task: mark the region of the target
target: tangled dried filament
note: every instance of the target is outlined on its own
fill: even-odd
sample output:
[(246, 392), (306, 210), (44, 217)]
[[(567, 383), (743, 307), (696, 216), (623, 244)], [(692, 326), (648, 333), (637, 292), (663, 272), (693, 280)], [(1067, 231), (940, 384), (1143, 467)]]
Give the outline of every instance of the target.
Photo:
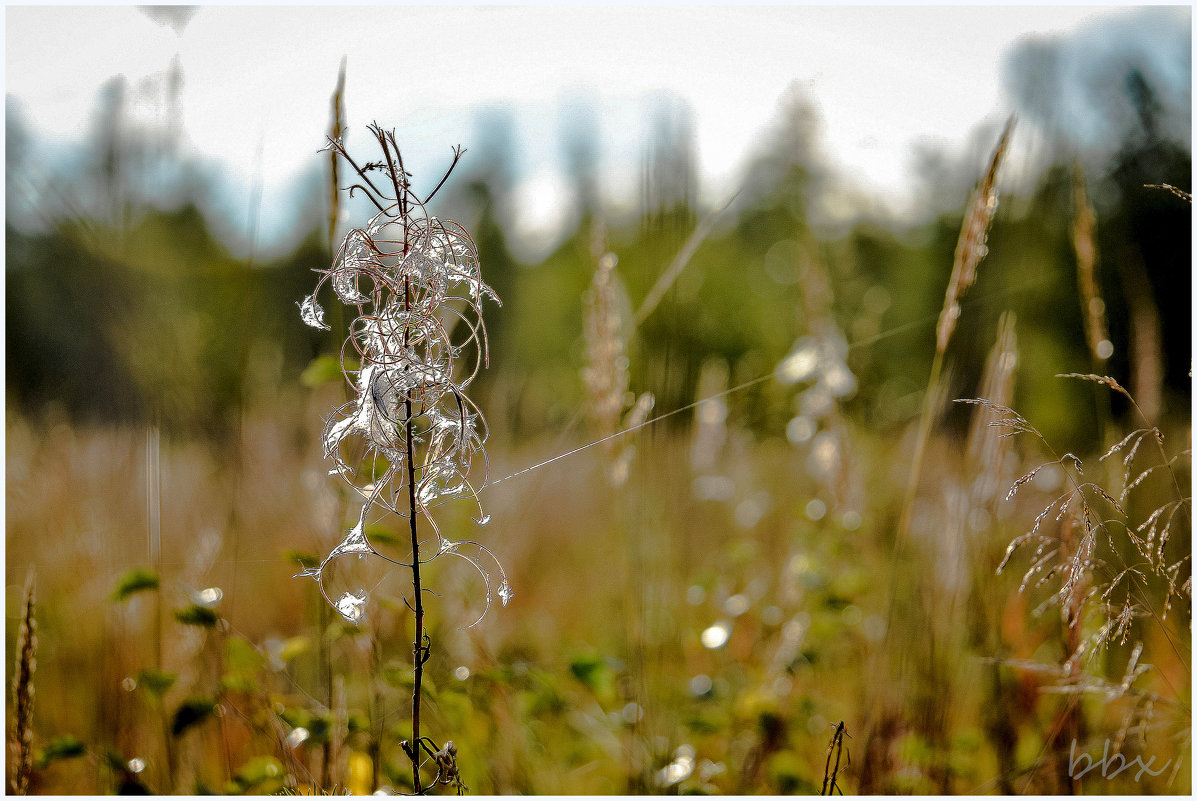
[[(363, 190), (379, 210), (366, 226), (348, 231), (331, 268), (323, 271), (314, 291), (298, 305), (305, 324), (330, 331), (317, 297), (327, 282), (338, 300), (356, 310), (340, 355), (341, 369), (355, 396), (326, 419), (322, 437), (324, 455), (333, 462), (329, 475), (338, 475), (365, 499), (356, 523), (320, 564), (299, 574), (316, 579), (326, 600), (349, 622), (359, 623), (369, 599), (367, 588), (346, 590), (330, 597), (324, 571), (335, 560), (352, 556), (362, 560), (373, 557), (410, 567), (379, 552), (365, 531), (371, 513), (422, 517), (433, 535), (420, 541), (420, 553), (413, 555), (423, 563), (450, 553), (467, 561), (480, 573), (486, 589), (486, 612), (495, 594), (504, 606), (513, 594), (501, 565), (490, 550), (476, 542), (447, 540), (431, 514), (433, 506), (467, 497), (477, 506), (476, 524), (489, 523), (476, 489), (486, 481), (486, 418), (464, 392), (488, 361), (487, 340), (481, 305), (484, 299), (500, 300), (482, 280), (476, 247), (463, 227), (428, 215), (423, 202), (411, 190), (392, 134), (371, 126), (387, 161), (358, 167), (339, 140), (330, 140), (329, 148), (349, 162), (364, 182), (351, 188)], [(372, 171), (386, 172), (393, 192), (381, 191), (369, 176)], [(477, 456), (481, 462), (481, 480), (471, 476)]]

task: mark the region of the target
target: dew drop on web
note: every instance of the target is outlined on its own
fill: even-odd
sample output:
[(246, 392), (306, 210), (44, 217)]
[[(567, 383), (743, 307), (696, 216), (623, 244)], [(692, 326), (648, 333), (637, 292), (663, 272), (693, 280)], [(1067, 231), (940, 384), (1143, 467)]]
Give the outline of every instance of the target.
[(497, 594), (503, 606), (506, 606), (514, 595), (515, 594), (505, 579), (497, 589)]
[(342, 301), (348, 304), (366, 303), (371, 299), (362, 293), (357, 286), (356, 274), (346, 271), (339, 271), (334, 274), (332, 282), (335, 292)]
[(324, 313), (322, 308), (316, 301), (314, 296), (308, 296), (299, 305), (303, 322), (312, 327), (324, 330), (332, 330), (329, 326), (324, 323)]
[(363, 612), (362, 608), (367, 600), (367, 594), (362, 590), (359, 595), (347, 591), (341, 594), (338, 598), (335, 605), (338, 612), (348, 621), (355, 624), (361, 619)]

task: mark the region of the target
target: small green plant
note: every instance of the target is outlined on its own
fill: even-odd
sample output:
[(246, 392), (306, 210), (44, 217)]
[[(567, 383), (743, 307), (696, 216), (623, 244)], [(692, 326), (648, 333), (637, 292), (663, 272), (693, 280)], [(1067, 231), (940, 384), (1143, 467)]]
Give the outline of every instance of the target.
[[(444, 184), (464, 151), (455, 148), (451, 165), (434, 189), (421, 199), (413, 190), (393, 133), (372, 125), (369, 129), (382, 152), (382, 161), (357, 164), (339, 138), (330, 138), (327, 148), (350, 165), (359, 182), (349, 188), (350, 195), (360, 191), (378, 210), (365, 227), (349, 230), (330, 269), (323, 270), (315, 291), (299, 304), (305, 324), (330, 331), (316, 295), (327, 282), (340, 302), (356, 310), (341, 352), (340, 367), (355, 397), (328, 418), (321, 441), (333, 470), (364, 499), (355, 525), (321, 563), (300, 573), (317, 581), (325, 598), (349, 623), (358, 624), (370, 613), (372, 589), (336, 574), (346, 563), (379, 559), (411, 570), (411, 609), (414, 614), (412, 740), (402, 744), (412, 763), (415, 792), (423, 792), (420, 765), (430, 759), (437, 770), (433, 783), (460, 785), (451, 743), (442, 747), (419, 733), (423, 667), (429, 656), (421, 566), (448, 554), (466, 560), (481, 575), (486, 591), (485, 613), (495, 596), (506, 606), (513, 593), (501, 565), (490, 550), (477, 542), (449, 540), (435, 521), (431, 509), (450, 500), (469, 497), (476, 505), (478, 526), (490, 522), (479, 501), (477, 477), (472, 472), (477, 456), (485, 464), (486, 421), (465, 391), (489, 358), (481, 306), (484, 299), (499, 300), (481, 277), (475, 245), (462, 226), (428, 215), (427, 204)], [(368, 525), (392, 514), (406, 519), (410, 537), (410, 558), (398, 558)]]

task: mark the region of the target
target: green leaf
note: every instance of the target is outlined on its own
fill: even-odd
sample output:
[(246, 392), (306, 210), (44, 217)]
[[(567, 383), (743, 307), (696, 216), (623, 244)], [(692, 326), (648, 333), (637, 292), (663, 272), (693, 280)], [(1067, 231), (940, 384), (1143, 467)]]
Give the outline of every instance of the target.
[(226, 641), (225, 652), (226, 665), (229, 672), (241, 675), (254, 675), (264, 667), (266, 659), (248, 640), (240, 636), (232, 636)]
[(587, 654), (574, 657), (569, 664), (571, 674), (597, 695), (604, 695), (612, 691), (613, 681), (611, 667), (601, 655), (595, 654)]
[(226, 671), (221, 680), (221, 685), (225, 690), (252, 693), (258, 688), (257, 676), (264, 666), (266, 659), (246, 638), (234, 635), (225, 642), (225, 659)]
[(392, 530), (376, 525), (371, 525), (365, 529), (364, 533), (370, 543), (377, 547), (399, 547), (404, 540)]
[(116, 782), (116, 794), (121, 795), (152, 795), (155, 793), (138, 779), (136, 774), (129, 770), (127, 759), (116, 750), (110, 748), (105, 750), (101, 760), (111, 772)]
[(192, 604), (181, 609), (175, 610), (174, 615), (177, 621), (186, 625), (214, 628), (219, 621), (219, 614), (214, 610), (204, 606)]
[(372, 731), (369, 717), (359, 710), (349, 710), (346, 717), (347, 723), (347, 730), (350, 734), (359, 733), (364, 733), (368, 734)]
[(127, 764), (125, 758), (117, 751), (111, 748), (106, 748), (100, 760), (111, 770), (118, 773), (127, 769)]
[(120, 602), (124, 601), (133, 595), (139, 592), (159, 589), (159, 579), (156, 573), (145, 568), (133, 568), (124, 574), (117, 583), (112, 595), (113, 600)]
[(287, 639), (279, 653), (279, 658), (282, 662), (287, 663), (299, 656), (309, 651), (311, 647), (311, 639), (305, 636), (296, 636)]
[(233, 779), (225, 785), (226, 794), (245, 794), (264, 795), (276, 793), (283, 788), (287, 773), (280, 761), (270, 756), (259, 756), (253, 758), (242, 767)]
[(166, 671), (160, 671), (153, 669), (145, 669), (136, 674), (137, 685), (143, 687), (152, 695), (159, 698), (165, 694), (175, 682), (177, 675)]
[(312, 713), (304, 708), (298, 707), (287, 707), (278, 716), (292, 728), (296, 728), (300, 727), (307, 728), (312, 717)]
[(342, 378), (341, 364), (337, 358), (325, 355), (314, 358), (301, 374), (300, 381), (305, 387), (313, 388)]
[(283, 553), (284, 559), (304, 569), (316, 567), (320, 564), (320, 559), (312, 554), (292, 549), (289, 549)]
[(38, 754), (37, 763), (39, 768), (44, 768), (53, 761), (78, 757), (85, 755), (86, 747), (82, 742), (72, 735), (62, 735), (51, 740)]
[[(384, 681), (391, 686), (401, 690), (413, 690), (415, 685), (415, 672), (412, 667), (396, 663), (390, 663), (381, 670), (381, 675)], [(435, 700), (438, 690), (426, 671), (421, 679), (421, 691), (423, 695), (431, 700)]]
[(391, 462), (382, 456), (376, 454), (370, 459), (371, 467), (371, 478), (376, 481), (382, 477), (391, 467)]
[(309, 737), (308, 742), (318, 744), (328, 743), (332, 729), (331, 720), (327, 715), (314, 715), (310, 717), (306, 726), (309, 732)]
[(171, 728), (172, 734), (177, 737), (190, 728), (202, 722), (213, 714), (215, 707), (215, 700), (205, 697), (193, 697), (184, 700), (175, 713)]
[(247, 693), (247, 694), (253, 693), (260, 687), (253, 677), (231, 672), (221, 677), (219, 684), (221, 691)]
[(117, 792), (118, 795), (155, 795), (153, 791), (135, 777), (135, 775), (126, 771), (118, 785)]
[(333, 621), (329, 626), (327, 630), (327, 635), (329, 642), (335, 642), (345, 637), (354, 637), (362, 634), (365, 630), (360, 627), (345, 621), (339, 618)]
[(385, 682), (393, 687), (408, 690), (414, 688), (414, 671), (412, 668), (395, 664), (390, 664), (383, 668), (382, 672), (382, 676)]

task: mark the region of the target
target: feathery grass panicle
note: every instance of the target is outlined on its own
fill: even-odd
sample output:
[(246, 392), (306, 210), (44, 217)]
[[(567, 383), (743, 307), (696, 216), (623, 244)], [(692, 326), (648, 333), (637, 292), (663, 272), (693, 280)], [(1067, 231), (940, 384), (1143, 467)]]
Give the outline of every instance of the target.
[(652, 393), (644, 393), (637, 397), (629, 391), (629, 361), (627, 346), (631, 324), (630, 305), (616, 269), (618, 257), (608, 252), (598, 257), (592, 282), (583, 298), (584, 313), (583, 318), (587, 361), (581, 375), (589, 395), (589, 412), (596, 430), (603, 443), (608, 479), (613, 487), (623, 486), (636, 448), (630, 443), (617, 444), (613, 437), (620, 431), (638, 427), (646, 421), (655, 401)]
[[(988, 412), (987, 426), (1002, 432), (1002, 440), (1014, 434), (1030, 434), (1050, 457), (1011, 483), (1005, 500), (1010, 501), (1040, 476), (1047, 477), (1040, 492), (1063, 480), (1063, 490), (1051, 490), (1051, 500), (1038, 511), (1028, 529), (1010, 541), (996, 572), (1003, 573), (1016, 553), (1030, 551), (1023, 566), (1019, 594), (1040, 594), (1041, 601), (1032, 613), (1036, 618), (1055, 606), (1060, 616), (1059, 640), (1060, 660), (1053, 664), (1002, 660), (1021, 669), (1031, 669), (1044, 678), (1041, 692), (1093, 698), (1123, 720), (1113, 739), (1116, 755), (1130, 731), (1142, 733), (1155, 725), (1159, 708), (1174, 712), (1176, 723), (1187, 730), (1189, 714), (1185, 697), (1161, 697), (1156, 687), (1139, 681), (1162, 660), (1186, 664), (1179, 633), (1166, 619), (1175, 599), (1191, 598), (1191, 560), (1188, 552), (1189, 499), (1176, 475), (1189, 457), (1188, 449), (1170, 458), (1165, 455), (1163, 437), (1155, 427), (1135, 429), (1099, 457), (1101, 463), (1117, 454), (1123, 459), (1122, 492), (1117, 494), (1085, 476), (1087, 464), (1071, 452), (1060, 455), (1030, 422), (996, 399), (968, 399)], [(1070, 702), (1061, 708), (1053, 726), (1062, 736), (1049, 747), (1058, 751), (1067, 740), (1083, 737), (1084, 722), (1079, 705)], [(1146, 516), (1128, 503), (1131, 492), (1172, 470), (1172, 486), (1154, 481), (1155, 492), (1174, 495)], [(1089, 381), (1123, 395), (1135, 406), (1134, 398), (1114, 378), (1093, 374), (1070, 374), (1064, 377)], [(1114, 644), (1131, 647), (1124, 670), (1100, 658)], [(1144, 467), (1135, 462), (1147, 440), (1156, 442), (1161, 461)], [(1166, 525), (1178, 529), (1183, 546), (1165, 547), (1158, 532)]]
[(955, 253), (952, 273), (948, 285), (944, 303), (937, 325), (936, 336), (937, 353), (945, 351), (960, 313), (960, 297), (975, 282), (977, 267), (987, 253), (986, 240), (989, 228), (998, 206), (997, 173), (1006, 151), (1015, 125), (1015, 117), (1011, 115), (1006, 124), (997, 146), (992, 155), (986, 172), (971, 194)]
[(616, 270), (618, 259), (614, 253), (606, 253), (598, 258), (591, 284), (583, 298), (584, 310), (583, 320), (586, 351), (586, 365), (582, 371), (582, 377), (590, 397), (589, 411), (593, 422), (600, 435), (605, 437), (616, 433), (622, 414), (629, 404), (629, 360), (626, 350), (628, 311), (628, 300)]
[(1145, 187), (1165, 190), (1182, 199), (1191, 204), (1192, 202), (1192, 194), (1166, 183), (1163, 184), (1146, 184)]
[[(1029, 530), (1011, 541), (997, 572), (1002, 572), (1021, 545), (1035, 546), (1018, 590), (1042, 587), (1056, 579), (1042, 608), (1058, 605), (1067, 630), (1066, 657), (1059, 668), (1060, 691), (1080, 693), (1098, 692), (1109, 699), (1130, 695), (1140, 700), (1145, 697), (1130, 685), (1150, 668), (1137, 664), (1144, 644), (1136, 641), (1123, 683), (1109, 686), (1084, 668), (1112, 642), (1125, 643), (1130, 636), (1142, 636), (1134, 622), (1151, 621), (1162, 628), (1175, 598), (1191, 597), (1191, 558), (1187, 552), (1190, 498), (1182, 489), (1175, 472), (1190, 455), (1188, 449), (1170, 458), (1165, 455), (1163, 438), (1157, 428), (1140, 428), (1129, 433), (1100, 457), (1099, 462), (1121, 453), (1125, 488), (1118, 497), (1094, 481), (1083, 481), (1083, 462), (1073, 454), (1058, 455), (1021, 476), (1011, 487), (1007, 501), (1048, 466), (1061, 471), (1068, 486), (1039, 512)], [(1169, 490), (1175, 495), (1141, 519), (1127, 506), (1130, 490), (1167, 471), (1173, 475)], [(1141, 469), (1135, 466), (1141, 444), (1151, 438), (1158, 445), (1162, 462)], [(1134, 400), (1116, 380), (1106, 376), (1071, 374), (1063, 376), (1091, 381)], [(1182, 528), (1184, 547), (1166, 548), (1173, 527)], [(1012, 429), (1034, 434), (1050, 454), (1051, 446), (1028, 425), (1013, 424)], [(1141, 559), (1127, 562), (1127, 542)], [(1009, 425), (1015, 414), (990, 425)], [(1081, 620), (1087, 616), (1091, 622), (1082, 629)]]
[(16, 795), (26, 795), (29, 791), (33, 771), (32, 724), (34, 693), (33, 679), (36, 666), (36, 651), (37, 647), (35, 605), (35, 579), (31, 569), (26, 580), (20, 625), (16, 645), (16, 660), (13, 685), (13, 718), (9, 744), (11, 757), (10, 768), (9, 791)]

